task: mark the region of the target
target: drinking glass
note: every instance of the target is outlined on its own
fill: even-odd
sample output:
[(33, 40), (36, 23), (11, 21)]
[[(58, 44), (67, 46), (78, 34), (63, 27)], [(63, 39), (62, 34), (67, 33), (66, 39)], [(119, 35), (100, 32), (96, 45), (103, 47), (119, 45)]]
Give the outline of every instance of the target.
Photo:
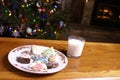
[(71, 35), (71, 36), (68, 37), (68, 45), (67, 56), (70, 57), (80, 57), (82, 53), (84, 47), (85, 41), (85, 39), (83, 37)]

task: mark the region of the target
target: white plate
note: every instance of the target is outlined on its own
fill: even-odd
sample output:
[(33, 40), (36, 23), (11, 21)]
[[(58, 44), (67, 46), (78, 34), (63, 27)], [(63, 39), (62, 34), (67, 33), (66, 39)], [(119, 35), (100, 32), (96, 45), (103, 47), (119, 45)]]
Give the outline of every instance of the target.
[[(61, 52), (57, 50), (56, 50), (59, 55), (60, 55), (62, 59), (59, 63), (59, 66), (55, 68), (49, 69), (46, 70), (48, 71), (35, 71), (27, 67), (31, 64), (24, 64), (20, 63), (16, 60), (18, 56), (18, 54), (19, 54), (24, 51), (30, 51), (31, 50), (31, 46), (33, 45), (25, 45), (23, 46), (17, 47), (10, 51), (8, 55), (8, 60), (10, 63), (12, 65), (16, 68), (23, 71), (31, 73), (42, 74), (47, 74), (54, 73), (60, 71), (66, 67), (68, 63), (67, 57)], [(50, 47), (40, 46), (39, 46), (41, 49), (41, 53), (43, 49), (44, 50)]]

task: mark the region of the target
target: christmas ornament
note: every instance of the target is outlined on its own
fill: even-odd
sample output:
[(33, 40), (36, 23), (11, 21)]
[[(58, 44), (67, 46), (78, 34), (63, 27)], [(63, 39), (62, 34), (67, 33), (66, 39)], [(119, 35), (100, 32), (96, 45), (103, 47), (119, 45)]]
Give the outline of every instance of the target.
[(45, 20), (46, 18), (46, 14), (42, 14), (42, 19)]
[(38, 12), (41, 13), (42, 12), (42, 8), (38, 8)]
[(60, 29), (65, 25), (63, 21), (60, 21), (59, 25), (59, 29)]
[(21, 21), (23, 24), (25, 22), (24, 18), (22, 18)]
[(54, 9), (55, 7), (56, 9), (60, 7), (59, 6), (56, 2), (54, 5)]
[(46, 10), (45, 8), (42, 8), (42, 9), (43, 14)]
[(17, 3), (13, 3), (13, 9), (17, 10), (18, 8), (18, 4)]
[(64, 26), (64, 22), (63, 21), (59, 21), (61, 22), (59, 23), (62, 28)]
[(37, 8), (42, 7), (42, 2), (40, 1), (36, 3), (36, 6), (39, 7)]
[(16, 37), (14, 38), (20, 37), (19, 33), (16, 29), (12, 32), (12, 36)]
[(9, 27), (8, 30), (9, 31), (11, 32), (12, 31), (12, 27)]
[(62, 2), (62, 0), (57, 0), (56, 3), (61, 4)]
[(32, 30), (29, 26), (26, 30), (27, 33), (30, 34), (32, 33)]
[(47, 10), (44, 8), (38, 8), (38, 12), (40, 13), (43, 12), (43, 13)]

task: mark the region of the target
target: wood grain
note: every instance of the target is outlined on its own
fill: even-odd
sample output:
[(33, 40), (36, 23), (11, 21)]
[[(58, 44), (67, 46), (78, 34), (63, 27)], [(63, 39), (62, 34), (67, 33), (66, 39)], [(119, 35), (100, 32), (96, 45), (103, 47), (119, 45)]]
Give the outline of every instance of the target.
[(46, 75), (39, 75), (27, 73), (19, 70), (13, 67), (8, 61), (7, 56), (10, 50), (11, 50), (16, 47), (29, 44), (36, 44), (49, 47), (53, 46), (54, 48), (59, 50), (65, 54), (66, 54), (67, 50), (67, 41), (57, 40), (47, 40), (33, 39), (7, 38), (0, 38), (0, 75), (0, 80), (8, 80), (6, 79), (13, 80), (29, 80), (27, 79), (36, 80), (61, 80), (59, 79), (65, 80), (70, 79), (77, 80), (81, 79), (84, 80), (86, 79), (91, 80), (95, 79), (95, 80), (99, 79), (97, 80), (120, 80), (120, 44), (110, 43), (106, 43), (90, 42), (86, 42), (85, 45), (83, 52), (81, 57), (77, 58), (68, 58), (68, 64), (66, 68), (61, 71), (57, 73)]

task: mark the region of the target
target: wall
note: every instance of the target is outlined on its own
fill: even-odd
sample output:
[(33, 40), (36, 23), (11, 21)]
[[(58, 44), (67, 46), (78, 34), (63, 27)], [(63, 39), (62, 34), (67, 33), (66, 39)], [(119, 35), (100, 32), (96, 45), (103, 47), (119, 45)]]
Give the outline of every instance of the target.
[(92, 14), (95, 1), (96, 0), (67, 0), (65, 1), (66, 9), (68, 9), (71, 13), (71, 19), (73, 23), (78, 23), (84, 25), (90, 25), (91, 17)]

